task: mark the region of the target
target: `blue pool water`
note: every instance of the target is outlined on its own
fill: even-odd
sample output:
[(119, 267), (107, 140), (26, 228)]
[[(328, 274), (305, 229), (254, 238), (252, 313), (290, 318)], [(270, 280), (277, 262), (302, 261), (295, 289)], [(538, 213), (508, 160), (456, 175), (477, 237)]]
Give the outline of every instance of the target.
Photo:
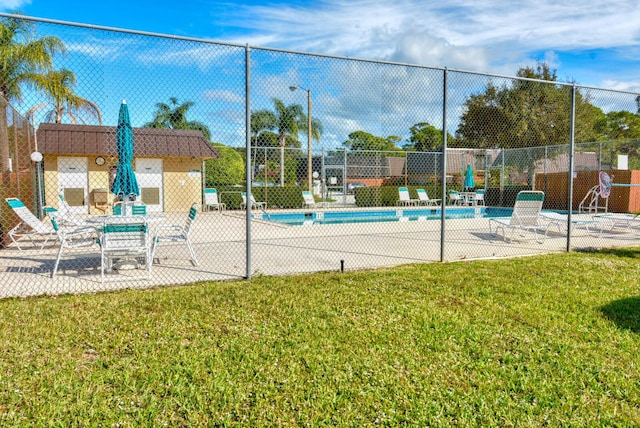
[[(411, 208), (357, 211), (306, 211), (287, 213), (258, 214), (253, 217), (269, 221), (290, 225), (339, 224), (350, 223), (391, 222), (428, 220), (441, 220), (441, 211), (439, 207), (435, 208)], [(482, 218), (511, 216), (512, 208), (472, 207), (446, 208), (446, 219)]]

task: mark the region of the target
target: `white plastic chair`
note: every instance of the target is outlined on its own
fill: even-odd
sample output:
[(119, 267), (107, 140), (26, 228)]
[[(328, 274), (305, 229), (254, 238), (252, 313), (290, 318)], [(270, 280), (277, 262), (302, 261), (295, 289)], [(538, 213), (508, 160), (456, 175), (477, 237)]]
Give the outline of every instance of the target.
[(60, 245), (57, 256), (51, 276), (51, 278), (54, 278), (57, 272), (62, 254), (66, 249), (71, 249), (91, 247), (99, 244), (98, 232), (97, 228), (90, 226), (82, 226), (74, 228), (62, 228), (58, 223), (58, 214), (54, 212), (50, 212), (49, 215), (52, 225), (57, 234)]
[(147, 223), (143, 216), (129, 217), (124, 217), (113, 216), (106, 219), (103, 225), (100, 238), (101, 254), (101, 281), (105, 282), (105, 272), (110, 273), (114, 267), (114, 260), (129, 260), (134, 259), (143, 258), (145, 266), (145, 273), (140, 276), (132, 276), (109, 278), (117, 280), (149, 279), (151, 271), (150, 244), (149, 232)]
[(216, 209), (219, 213), (220, 212), (226, 209), (226, 204), (222, 203), (219, 201), (217, 189), (214, 188), (204, 189), (205, 204), (204, 202), (204, 211), (208, 211), (212, 209)]
[(119, 216), (123, 215), (130, 216), (145, 216), (147, 213), (146, 203), (145, 205), (142, 201), (115, 201), (113, 205), (112, 212), (113, 216)]
[(462, 196), (459, 192), (454, 190), (451, 190), (448, 192), (449, 204), (454, 205), (460, 205), (464, 202), (464, 198)]
[(312, 192), (308, 191), (302, 191), (303, 201), (303, 207), (306, 208), (315, 208), (316, 204), (315, 199)]
[(154, 259), (155, 254), (158, 244), (169, 243), (185, 243), (189, 251), (192, 263), (195, 267), (199, 264), (190, 238), (191, 231), (197, 215), (197, 203), (194, 203), (190, 209), (185, 222), (183, 225), (173, 225), (159, 226), (154, 234), (153, 243), (151, 251), (151, 258)]
[(49, 213), (54, 212), (56, 213), (56, 218), (60, 226), (64, 227), (67, 226), (81, 226), (86, 225), (85, 221), (78, 217), (72, 212), (71, 208), (65, 198), (62, 189), (58, 196), (58, 209), (51, 207), (44, 207), (45, 212)]
[(474, 206), (480, 206), (480, 205), (484, 206), (485, 204), (485, 198), (484, 200), (485, 195), (485, 191), (481, 189), (476, 191), (473, 197), (473, 201), (472, 201)]
[[(265, 209), (266, 207), (266, 202), (258, 201), (257, 202), (252, 194), (250, 195), (251, 207), (254, 208), (261, 209)], [(241, 194), (243, 202), (242, 203), (240, 208), (245, 209), (247, 205), (247, 199), (246, 192), (242, 192)]]
[(418, 205), (434, 206), (438, 205), (441, 201), (441, 199), (430, 199), (427, 193), (424, 189), (418, 189), (416, 190), (418, 197)]
[(403, 205), (407, 206), (416, 205), (419, 203), (419, 199), (412, 199), (411, 200), (409, 191), (407, 187), (400, 187), (398, 190), (399, 194), (399, 198), (397, 202), (397, 205)]

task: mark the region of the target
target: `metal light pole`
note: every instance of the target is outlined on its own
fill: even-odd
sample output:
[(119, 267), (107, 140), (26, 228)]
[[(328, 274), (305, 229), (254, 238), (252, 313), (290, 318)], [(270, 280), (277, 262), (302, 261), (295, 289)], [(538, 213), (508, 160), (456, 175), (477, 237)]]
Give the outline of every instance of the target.
[(308, 112), (307, 117), (307, 128), (308, 145), (307, 168), (308, 190), (313, 193), (312, 161), (312, 130), (311, 126), (312, 122), (312, 111), (311, 90), (302, 87), (298, 85), (288, 87), (292, 91), (294, 91), (298, 88), (307, 92), (307, 108)]
[(41, 175), (43, 156), (38, 150), (37, 133), (37, 129), (35, 125), (31, 124), (31, 119), (30, 117), (29, 122), (30, 127), (28, 129), (33, 129), (33, 133), (34, 149), (30, 156), (31, 161), (36, 164), (36, 169), (35, 173), (36, 179), (36, 184), (37, 200), (36, 207), (38, 214), (39, 219), (44, 217), (43, 194), (43, 190), (41, 179)]

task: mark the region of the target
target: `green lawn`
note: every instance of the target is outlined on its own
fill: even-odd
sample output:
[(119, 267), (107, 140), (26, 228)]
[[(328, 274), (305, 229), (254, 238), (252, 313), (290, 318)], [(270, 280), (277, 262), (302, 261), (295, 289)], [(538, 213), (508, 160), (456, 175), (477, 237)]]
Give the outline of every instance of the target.
[(220, 282), (147, 290), (49, 298), (0, 300), (0, 426), (300, 426), (636, 426), (640, 425), (640, 247), (594, 253), (567, 253), (507, 260), (423, 264), (356, 273), (330, 273), (285, 277), (258, 277), (250, 281)]

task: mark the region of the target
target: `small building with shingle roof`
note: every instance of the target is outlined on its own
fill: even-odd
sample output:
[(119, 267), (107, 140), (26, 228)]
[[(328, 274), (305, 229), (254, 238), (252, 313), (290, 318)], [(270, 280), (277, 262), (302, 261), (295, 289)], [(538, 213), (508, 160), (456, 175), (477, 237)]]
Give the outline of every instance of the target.
[[(58, 196), (61, 192), (73, 210), (80, 214), (84, 213), (99, 214), (109, 212), (115, 197), (110, 190), (117, 168), (116, 127), (42, 123), (37, 130), (37, 150), (43, 154), (43, 177), (45, 204), (57, 206)], [(147, 128), (134, 128), (134, 156), (133, 165), (141, 192), (140, 198), (147, 206), (148, 211), (163, 212), (187, 211), (193, 202), (202, 202), (204, 160), (221, 157), (200, 131)]]

